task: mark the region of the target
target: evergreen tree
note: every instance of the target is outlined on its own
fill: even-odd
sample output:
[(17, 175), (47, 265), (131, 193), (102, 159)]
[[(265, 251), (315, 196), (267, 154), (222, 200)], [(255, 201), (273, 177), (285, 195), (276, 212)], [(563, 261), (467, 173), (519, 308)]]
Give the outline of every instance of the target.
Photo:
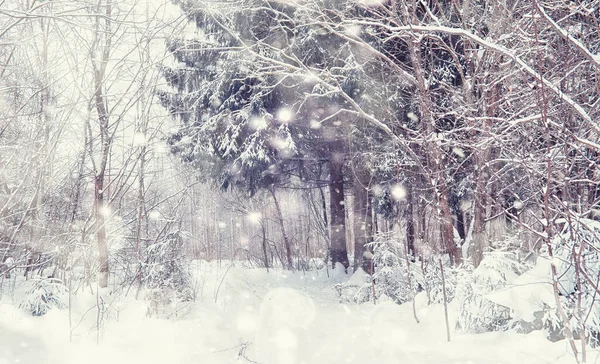
[[(329, 166), (329, 182), (331, 218), (331, 260), (348, 266), (345, 235), (344, 183), (348, 181), (345, 170), (351, 139), (355, 137), (361, 121), (349, 104), (356, 103), (375, 109), (376, 99), (365, 92), (371, 79), (363, 67), (351, 42), (330, 31), (326, 26), (312, 20), (317, 2), (309, 2), (303, 6), (257, 0), (218, 3), (212, 1), (209, 7), (195, 7), (191, 1), (180, 4), (203, 36), (193, 40), (171, 39), (167, 45), (181, 66), (164, 69), (165, 77), (173, 89), (159, 93), (161, 101), (181, 122), (181, 128), (168, 139), (174, 152), (200, 169), (209, 157), (221, 187), (239, 186), (253, 193), (259, 188), (282, 185), (294, 173), (307, 183), (316, 183), (322, 177), (314, 174), (324, 162)], [(330, 4), (334, 10), (341, 4)], [(308, 176), (316, 176), (312, 182)]]

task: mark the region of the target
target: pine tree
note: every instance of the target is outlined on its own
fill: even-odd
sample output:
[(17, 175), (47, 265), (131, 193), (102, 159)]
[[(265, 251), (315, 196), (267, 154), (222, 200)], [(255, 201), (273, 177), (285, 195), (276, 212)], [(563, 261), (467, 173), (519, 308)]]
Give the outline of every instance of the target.
[[(334, 263), (339, 262), (347, 267), (344, 194), (345, 168), (349, 147), (348, 138), (355, 132), (358, 119), (347, 104), (356, 102), (367, 105), (373, 101), (364, 95), (368, 78), (349, 41), (330, 32), (326, 27), (312, 21), (311, 15), (317, 3), (308, 3), (306, 7), (257, 0), (223, 3), (213, 2), (210, 8), (194, 7), (191, 2), (181, 3), (182, 7), (203, 35), (202, 39), (189, 40), (171, 39), (168, 47), (182, 67), (164, 68), (165, 78), (174, 89), (159, 93), (162, 102), (181, 122), (181, 129), (170, 137), (172, 151), (198, 168), (205, 167), (207, 157), (220, 185), (226, 188), (232, 185), (244, 188), (252, 194), (259, 188), (283, 185), (293, 172), (312, 185), (322, 178), (316, 172), (324, 162), (329, 166), (329, 183), (331, 218), (331, 256)], [(337, 85), (338, 92), (331, 92), (331, 84)]]

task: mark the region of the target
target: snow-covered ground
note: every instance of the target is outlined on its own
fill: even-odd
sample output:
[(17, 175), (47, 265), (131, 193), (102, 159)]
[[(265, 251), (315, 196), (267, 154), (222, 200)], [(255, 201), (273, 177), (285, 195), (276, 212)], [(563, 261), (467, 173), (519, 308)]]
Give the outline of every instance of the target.
[[(462, 335), (451, 332), (451, 343), (446, 340), (443, 306), (437, 305), (427, 306), (422, 295), (416, 298), (417, 313), (420, 323), (415, 322), (411, 304), (397, 305), (388, 301), (376, 304), (348, 305), (339, 303), (333, 286), (351, 277), (323, 270), (304, 273), (254, 269), (203, 263), (197, 268), (199, 280), (198, 300), (187, 307), (187, 313), (175, 319), (146, 318), (146, 303), (129, 297), (111, 301), (108, 295), (103, 297), (105, 302), (111, 302), (111, 318), (104, 323), (99, 344), (97, 344), (95, 297), (87, 289), (73, 298), (71, 323), (73, 338), (69, 343), (69, 311), (54, 309), (42, 317), (33, 317), (17, 307), (18, 286), (14, 297), (6, 295), (0, 301), (0, 364), (86, 363), (119, 364), (184, 363), (188, 364), (233, 363), (295, 364), (306, 363), (452, 363), (457, 364), (546, 363), (575, 363), (566, 340), (551, 344), (540, 331), (525, 336), (512, 332), (499, 332), (476, 335)], [(588, 363), (600, 363), (600, 354), (588, 351)], [(455, 314), (452, 306), (450, 322)]]

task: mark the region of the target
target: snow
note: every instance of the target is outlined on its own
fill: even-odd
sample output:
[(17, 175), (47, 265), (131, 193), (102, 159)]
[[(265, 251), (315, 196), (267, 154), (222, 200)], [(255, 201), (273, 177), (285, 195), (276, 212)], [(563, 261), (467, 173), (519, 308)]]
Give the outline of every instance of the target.
[(410, 120), (414, 122), (418, 122), (418, 118), (413, 112), (409, 112), (407, 115), (407, 116)]
[(276, 114), (277, 119), (283, 123), (288, 123), (292, 121), (294, 116), (292, 110), (286, 107), (279, 109)]
[[(357, 286), (359, 287), (369, 282), (369, 276), (363, 269), (359, 267), (352, 275), (349, 280), (345, 283), (345, 285), (350, 286)], [(368, 253), (368, 251), (364, 253)]]
[(251, 129), (256, 131), (260, 130), (265, 129), (268, 127), (268, 123), (264, 117), (258, 118), (260, 117), (254, 117), (249, 120), (249, 125)]
[(452, 148), (453, 153), (460, 158), (465, 158), (465, 153), (463, 149), (458, 147), (453, 147), (455, 148)]
[(524, 203), (520, 200), (515, 200), (513, 204), (513, 207), (518, 210), (519, 210), (523, 209), (524, 205)]
[(538, 258), (535, 266), (530, 270), (512, 280), (507, 288), (491, 293), (485, 296), (490, 301), (511, 309), (515, 318), (530, 322), (535, 320), (534, 312), (542, 311), (545, 304), (549, 307), (556, 307), (556, 305), (550, 271), (551, 267), (551, 262), (546, 259)]
[(153, 210), (149, 212), (148, 216), (150, 219), (155, 221), (160, 219), (162, 215), (158, 210)]
[(256, 224), (260, 223), (260, 222), (262, 218), (262, 214), (259, 212), (250, 212), (249, 214), (248, 212), (247, 218), (251, 223)]
[(362, 5), (365, 6), (381, 6), (386, 1), (382, 0), (357, 0), (357, 3)]
[(315, 319), (316, 311), (313, 301), (308, 295), (297, 290), (289, 288), (274, 288), (267, 293), (261, 303), (259, 326), (256, 332), (256, 349), (258, 361), (262, 363), (284, 364), (297, 362), (298, 358), (303, 355), (302, 351), (306, 346), (309, 335), (307, 328)]
[(133, 137), (132, 140), (132, 144), (135, 146), (142, 146), (147, 144), (148, 142), (147, 136), (144, 133), (136, 132)]
[(351, 24), (344, 27), (344, 33), (349, 36), (354, 37), (359, 37), (362, 31), (362, 27), (359, 25), (353, 25)]
[(321, 127), (321, 123), (319, 121), (312, 119), (310, 121), (310, 128), (313, 129), (320, 129)]
[(393, 198), (397, 201), (402, 201), (406, 199), (406, 197), (407, 193), (405, 188), (401, 185), (397, 184), (392, 187), (390, 192), (391, 192), (392, 199)]
[(112, 212), (112, 210), (109, 206), (105, 205), (104, 205), (100, 207), (99, 211), (101, 215), (107, 218), (111, 216)]
[[(514, 332), (498, 332), (476, 335), (458, 335), (451, 327), (451, 342), (446, 341), (443, 307), (439, 305), (428, 305), (424, 292), (417, 295), (415, 303), (419, 324), (413, 319), (412, 304), (399, 305), (383, 300), (377, 304), (347, 305), (339, 303), (332, 287), (337, 283), (363, 280), (366, 273), (359, 271), (351, 277), (345, 273), (341, 265), (327, 274), (326, 270), (299, 272), (242, 268), (228, 262), (218, 263), (198, 262), (196, 269), (203, 282), (202, 291), (185, 316), (168, 319), (146, 318), (147, 302), (129, 297), (114, 298), (107, 292), (102, 292), (104, 301), (115, 303), (111, 309), (118, 307), (118, 315), (108, 313), (100, 331), (100, 342), (96, 345), (96, 297), (86, 289), (73, 297), (73, 343), (69, 342), (68, 310), (51, 310), (46, 316), (31, 317), (16, 306), (16, 301), (6, 294), (0, 304), (0, 363), (42, 364), (46, 363), (135, 364), (190, 363), (215, 364), (259, 362), (263, 364), (312, 363), (379, 363), (450, 364), (552, 363), (575, 363), (566, 342), (550, 343), (540, 331), (525, 336)], [(531, 274), (522, 282), (527, 290), (540, 278)], [(599, 360), (598, 351), (589, 351), (588, 362)], [(457, 316), (457, 308), (450, 304), (450, 322)]]

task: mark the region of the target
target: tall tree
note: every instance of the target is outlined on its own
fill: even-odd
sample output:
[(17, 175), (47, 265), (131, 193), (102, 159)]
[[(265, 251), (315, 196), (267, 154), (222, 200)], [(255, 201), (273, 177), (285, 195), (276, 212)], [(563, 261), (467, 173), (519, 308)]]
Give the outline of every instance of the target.
[[(318, 24), (308, 24), (308, 10), (293, 4), (272, 3), (256, 0), (233, 7), (228, 3), (214, 2), (210, 8), (192, 7), (193, 1), (182, 4), (199, 28), (215, 36), (207, 39), (190, 41), (173, 40), (169, 45), (176, 58), (186, 67), (165, 69), (165, 77), (178, 92), (164, 92), (160, 94), (162, 101), (183, 123), (183, 128), (171, 138), (174, 151), (190, 162), (198, 164), (200, 152), (220, 158), (221, 184), (227, 186), (232, 183), (240, 184), (252, 193), (258, 188), (268, 186), (274, 179), (285, 180), (285, 172), (293, 171), (305, 177), (309, 175), (301, 170), (318, 166), (321, 160), (326, 160), (329, 167), (329, 179), (331, 230), (331, 256), (333, 261), (348, 266), (345, 235), (344, 168), (348, 146), (345, 140), (355, 116), (345, 110), (344, 105), (357, 102), (363, 91), (359, 81), (361, 69), (347, 40), (330, 34)], [(333, 77), (341, 92), (331, 94), (320, 82), (320, 73)]]

